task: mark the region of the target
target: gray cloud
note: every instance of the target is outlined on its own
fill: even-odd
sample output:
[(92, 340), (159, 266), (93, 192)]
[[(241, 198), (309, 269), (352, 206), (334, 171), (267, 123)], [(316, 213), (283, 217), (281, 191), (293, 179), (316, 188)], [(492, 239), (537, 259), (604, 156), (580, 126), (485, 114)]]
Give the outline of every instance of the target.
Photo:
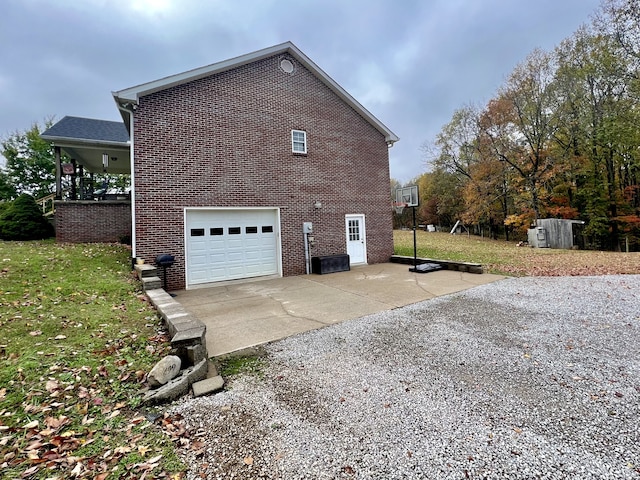
[(110, 92), (216, 62), (290, 40), (402, 139), (390, 151), (391, 175), (404, 182), (425, 171), (420, 145), (432, 139), (457, 108), (469, 103), (484, 103), (491, 98), (509, 72), (536, 47), (551, 49), (575, 31), (598, 8), (599, 0), (539, 0), (535, 2), (507, 0), (252, 0), (56, 0), (4, 0), (0, 12), (0, 136), (26, 129), (50, 116), (74, 115), (113, 120), (120, 120)]

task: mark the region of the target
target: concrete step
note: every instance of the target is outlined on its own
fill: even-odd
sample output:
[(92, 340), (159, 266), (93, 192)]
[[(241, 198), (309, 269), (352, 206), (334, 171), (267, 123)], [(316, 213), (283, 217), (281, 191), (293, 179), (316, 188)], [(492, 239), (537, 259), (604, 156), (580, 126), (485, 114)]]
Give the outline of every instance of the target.
[(159, 277), (155, 276), (150, 276), (152, 277), (143, 277), (141, 278), (143, 289), (144, 291), (157, 289), (161, 289), (163, 285), (162, 286), (162, 281)]
[(222, 389), (224, 385), (224, 379), (220, 376), (215, 376), (196, 382), (191, 385), (193, 392), (194, 397), (197, 397), (205, 395), (216, 392)]
[(135, 264), (134, 268), (139, 279), (141, 280), (146, 277), (154, 277), (158, 276), (157, 267), (147, 264)]

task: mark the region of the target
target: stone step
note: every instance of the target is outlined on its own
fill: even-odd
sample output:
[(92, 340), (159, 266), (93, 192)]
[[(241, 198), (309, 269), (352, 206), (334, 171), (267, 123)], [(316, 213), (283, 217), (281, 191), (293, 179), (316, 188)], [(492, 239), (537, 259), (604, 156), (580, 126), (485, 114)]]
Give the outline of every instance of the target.
[(139, 279), (141, 280), (146, 277), (154, 277), (158, 276), (157, 269), (155, 266), (147, 264), (135, 264), (134, 268)]
[(218, 375), (218, 376), (208, 378), (199, 381), (192, 384), (192, 388), (194, 397), (197, 397), (213, 393), (222, 389), (224, 385), (224, 381), (222, 377)]
[(141, 278), (143, 289), (144, 291), (157, 289), (161, 289), (162, 287), (162, 281), (159, 277), (155, 276), (151, 276), (153, 277), (143, 277)]

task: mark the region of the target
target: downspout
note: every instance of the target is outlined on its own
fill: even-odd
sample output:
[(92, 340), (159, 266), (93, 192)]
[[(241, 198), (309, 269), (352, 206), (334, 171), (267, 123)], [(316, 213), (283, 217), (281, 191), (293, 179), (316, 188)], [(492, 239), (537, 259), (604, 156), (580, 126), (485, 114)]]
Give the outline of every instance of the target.
[(62, 200), (62, 192), (61, 169), (61, 150), (59, 146), (54, 146), (55, 164), (56, 170), (55, 175), (56, 173), (56, 195), (55, 200)]
[(131, 243), (132, 251), (131, 255), (132, 267), (135, 265), (137, 256), (136, 251), (136, 221), (135, 186), (134, 163), (134, 120), (133, 109), (126, 108), (119, 103), (118, 104), (118, 108), (122, 111), (128, 113), (130, 121), (129, 124), (130, 159), (130, 188), (131, 210)]

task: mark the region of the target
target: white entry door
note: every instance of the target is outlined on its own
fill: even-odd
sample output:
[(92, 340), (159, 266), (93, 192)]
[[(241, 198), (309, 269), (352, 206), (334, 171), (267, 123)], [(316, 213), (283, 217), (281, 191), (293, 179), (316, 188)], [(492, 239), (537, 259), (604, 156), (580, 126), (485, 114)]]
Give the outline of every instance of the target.
[(350, 258), (350, 264), (366, 264), (367, 260), (366, 255), (366, 244), (365, 223), (365, 219), (364, 215), (359, 214), (357, 215), (345, 215), (347, 252)]

